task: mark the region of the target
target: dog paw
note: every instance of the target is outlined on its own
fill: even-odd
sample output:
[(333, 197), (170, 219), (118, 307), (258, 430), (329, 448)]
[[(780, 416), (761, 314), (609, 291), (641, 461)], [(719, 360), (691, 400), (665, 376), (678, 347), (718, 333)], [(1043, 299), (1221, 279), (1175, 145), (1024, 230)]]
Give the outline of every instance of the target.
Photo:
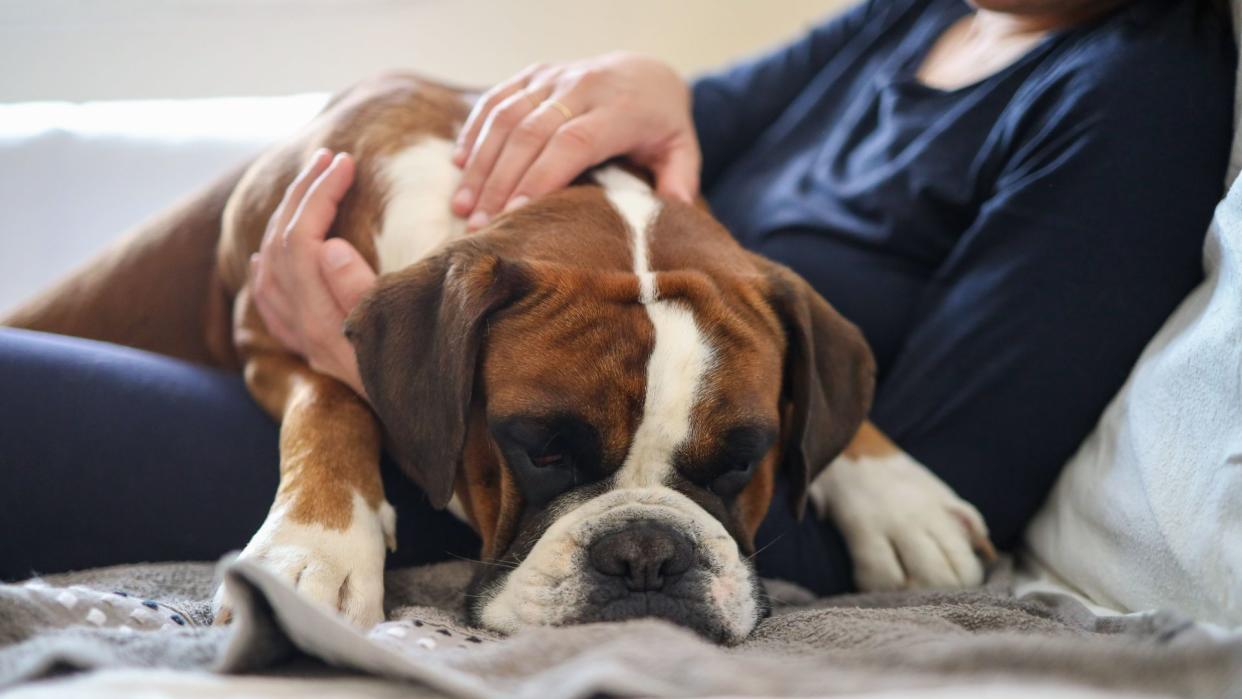
[[(356, 494), (349, 525), (343, 529), (333, 529), (289, 519), (287, 507), (278, 503), (238, 558), (255, 562), (295, 589), (313, 604), (340, 614), (357, 626), (368, 629), (384, 620), (383, 601), (383, 577), (386, 548), (395, 548), (395, 511), (386, 501), (377, 509), (371, 508)], [(213, 600), (214, 624), (225, 624), (231, 622), (234, 605), (227, 585), (220, 585)]]
[(996, 557), (982, 516), (925, 467), (902, 452), (882, 457), (838, 458), (811, 484), (810, 495), (820, 512), (832, 517), (845, 539), (853, 560), (855, 584), (862, 591), (969, 587), (981, 584), (985, 574), (980, 557), (990, 560)]

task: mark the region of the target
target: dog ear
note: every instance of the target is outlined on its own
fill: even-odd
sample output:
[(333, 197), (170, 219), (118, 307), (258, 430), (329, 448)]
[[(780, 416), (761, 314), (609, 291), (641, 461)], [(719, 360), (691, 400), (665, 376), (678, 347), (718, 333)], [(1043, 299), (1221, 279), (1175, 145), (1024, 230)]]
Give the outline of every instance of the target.
[(810, 482), (845, 449), (863, 422), (871, 406), (875, 381), (875, 363), (870, 349), (858, 328), (843, 317), (801, 277), (784, 266), (756, 256), (767, 277), (770, 303), (781, 319), (786, 330), (788, 344), (785, 362), (784, 393), (792, 408), (792, 423), (784, 458), (789, 478), (795, 511), (800, 519), (805, 509), (806, 493)]
[(524, 264), (499, 258), (469, 243), (451, 248), (380, 280), (378, 287), (362, 301), (346, 320), (346, 334), (355, 347), (361, 378), (372, 405), (386, 431), (389, 447), (403, 470), (425, 491), (434, 507), (443, 508), (451, 498), (465, 440), (467, 420), (480, 350), (485, 339), (487, 318), (526, 292), (530, 277)]

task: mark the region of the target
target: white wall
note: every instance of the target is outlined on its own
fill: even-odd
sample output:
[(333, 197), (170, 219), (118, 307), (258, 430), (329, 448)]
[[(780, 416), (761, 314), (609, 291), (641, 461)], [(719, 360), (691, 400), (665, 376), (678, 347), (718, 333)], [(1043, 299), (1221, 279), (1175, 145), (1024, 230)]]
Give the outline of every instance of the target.
[(336, 89), (376, 70), (410, 66), (459, 83), (490, 84), (533, 61), (563, 59), (623, 48), (656, 54), (688, 74), (726, 62), (798, 33), (811, 22), (848, 4), (851, 0), (626, 0), (199, 0), (0, 0), (0, 102), (275, 94)]

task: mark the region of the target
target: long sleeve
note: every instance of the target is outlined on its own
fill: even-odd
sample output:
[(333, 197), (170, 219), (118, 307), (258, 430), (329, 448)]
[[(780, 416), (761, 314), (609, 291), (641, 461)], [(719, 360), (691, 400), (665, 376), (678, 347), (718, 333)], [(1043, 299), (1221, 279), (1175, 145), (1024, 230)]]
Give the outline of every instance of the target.
[(754, 140), (790, 103), (823, 66), (869, 17), (875, 0), (868, 0), (822, 23), (797, 40), (719, 71), (696, 78), (692, 83), (693, 117), (704, 156), (702, 179), (705, 190), (722, 169)]
[(928, 466), (982, 511), (999, 545), (1011, 545), (1048, 490), (1065, 460), (1072, 454), (1123, 381), (1147, 340), (1201, 277), (1201, 244), (1212, 209), (1221, 193), (1230, 133), (1228, 94), (1214, 95), (1220, 76), (1196, 74), (1169, 63), (1151, 66), (1141, 81), (1118, 66), (1107, 72), (1118, 80), (1095, 80), (1087, 88), (1068, 83), (1031, 102), (1031, 113), (1014, 124), (1012, 154), (977, 217), (940, 268), (918, 304), (915, 322), (878, 392), (872, 419), (906, 451)]

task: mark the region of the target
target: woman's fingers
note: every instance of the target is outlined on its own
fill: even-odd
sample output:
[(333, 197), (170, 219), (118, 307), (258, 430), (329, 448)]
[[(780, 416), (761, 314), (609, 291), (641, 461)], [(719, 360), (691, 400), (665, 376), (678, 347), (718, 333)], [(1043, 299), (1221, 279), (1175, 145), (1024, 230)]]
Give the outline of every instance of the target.
[(277, 241), (283, 242), (283, 236), (294, 214), (300, 205), (311, 185), (332, 162), (332, 154), (328, 149), (322, 148), (316, 151), (308, 163), (298, 174), (286, 189), (285, 194), (270, 218), (260, 249), (265, 250)]
[(290, 186), (273, 215), (258, 254), (251, 259), (251, 282), (254, 301), (270, 334), (289, 349), (305, 356), (314, 354), (324, 338), (340, 335), (340, 310), (319, 269), (318, 251), (331, 227), (339, 205), (353, 181), (355, 165), (351, 157), (343, 153), (334, 155), (321, 149)]
[(606, 112), (591, 112), (566, 122), (553, 135), (523, 175), (514, 189), (505, 209), (515, 208), (525, 201), (565, 187), (586, 169), (599, 163), (610, 155), (607, 143), (609, 122)]
[[(483, 186), (494, 169), (512, 134), (539, 105), (535, 94), (523, 90), (512, 94), (498, 105), (488, 116), (469, 156), (458, 188), (451, 202), (454, 212), (460, 215), (473, 211), (477, 213)], [(478, 223), (472, 215), (470, 227), (478, 227)]]
[(285, 230), (286, 243), (324, 239), (335, 217), (337, 208), (353, 181), (355, 169), (353, 158), (347, 153), (338, 153), (314, 181), (299, 202), (298, 207), (290, 223)]
[[(518, 144), (506, 148), (506, 156), (514, 151), (510, 164), (513, 172), (520, 178), (515, 186), (507, 186), (512, 175), (498, 163), (495, 186), (490, 177), (477, 207), (490, 214), (494, 212), (490, 189), (505, 197), (504, 212), (516, 208), (528, 200), (565, 187), (582, 172), (608, 158), (616, 149), (614, 145), (621, 137), (613, 132), (617, 120), (606, 111), (593, 111), (562, 124), (546, 137), (537, 156), (529, 161)], [(701, 157), (697, 142), (692, 139), (660, 152), (659, 159), (649, 163), (637, 153), (634, 159), (637, 164), (650, 168), (655, 177), (657, 193), (692, 204), (698, 191)], [(518, 139), (516, 131), (510, 141)]]
[(294, 318), (293, 312), (289, 306), (289, 300), (282, 290), (272, 284), (272, 275), (263, 273), (261, 255), (257, 253), (250, 258), (250, 287), (253, 301), (268, 331), (277, 341), (288, 349), (300, 351), (302, 340), (289, 326), (287, 319)]
[(305, 355), (310, 344), (339, 328), (326, 328), (325, 313), (337, 311), (335, 302), (322, 280), (317, 258), (317, 252), (331, 227), (339, 204), (354, 179), (354, 161), (348, 154), (338, 153), (307, 188), (301, 200), (291, 203), (295, 210), (279, 241), (260, 251), (265, 263), (270, 265), (275, 284), (288, 300), (289, 314), (280, 319), (300, 336), (300, 342), (289, 347)]
[(468, 228), (475, 229), (484, 225), (494, 216), (502, 211), (510, 200), (516, 186), (560, 128), (567, 124), (567, 115), (551, 102), (545, 101), (527, 115), (525, 119), (510, 133), (485, 181), (479, 189), (474, 211), (468, 222)]
[(693, 203), (699, 188), (699, 176), (701, 165), (701, 154), (697, 143), (685, 143), (672, 146), (669, 151), (662, 156), (659, 162), (649, 163), (655, 178), (657, 191), (660, 195), (680, 200), (686, 203)]
[[(352, 245), (343, 239), (335, 238), (326, 241), (320, 250), (319, 261), (322, 274), (339, 310), (337, 315), (342, 321), (366, 294), (375, 287), (377, 275)], [(331, 347), (325, 348), (315, 366), (320, 370), (333, 376), (352, 388), (362, 397), (367, 397), (361, 380), (353, 346), (341, 333), (339, 338), (333, 338)]]
[(326, 241), (321, 249), (319, 258), (322, 272), (328, 287), (343, 315), (348, 315), (363, 297), (373, 289), (376, 283), (377, 275), (352, 245), (343, 239), (335, 238)]
[(291, 219), (297, 207), (304, 198), (310, 186), (332, 162), (332, 152), (325, 148), (317, 149), (307, 164), (289, 185), (271, 220), (278, 231), (283, 231)]
[(495, 86), (483, 94), (472, 108), (459, 134), (453, 156), (454, 163), (459, 167), (465, 166), (485, 122), (494, 109), (503, 101), (526, 87), (534, 76), (546, 67), (542, 64), (532, 64), (511, 78)]
[(660, 194), (691, 202), (697, 193), (700, 156), (690, 112), (690, 93), (687, 84), (672, 68), (660, 61), (630, 53), (617, 52), (570, 63), (532, 67), (485, 94), (474, 107), (459, 138), (453, 161), (463, 168), (462, 180), (451, 201), (452, 212), (466, 219), (470, 230), (486, 224), (497, 214), (518, 207), (527, 200), (566, 186), (585, 169), (614, 156), (626, 156), (654, 172)]
[(375, 274), (352, 246), (341, 239), (326, 240), (340, 205), (354, 180), (355, 164), (351, 156), (319, 150), (290, 186), (270, 221), (259, 251), (250, 258), (250, 287), (256, 307), (270, 335), (289, 350), (304, 357), (313, 369), (338, 378), (363, 394), (353, 349), (342, 331), (344, 316), (375, 283)]

